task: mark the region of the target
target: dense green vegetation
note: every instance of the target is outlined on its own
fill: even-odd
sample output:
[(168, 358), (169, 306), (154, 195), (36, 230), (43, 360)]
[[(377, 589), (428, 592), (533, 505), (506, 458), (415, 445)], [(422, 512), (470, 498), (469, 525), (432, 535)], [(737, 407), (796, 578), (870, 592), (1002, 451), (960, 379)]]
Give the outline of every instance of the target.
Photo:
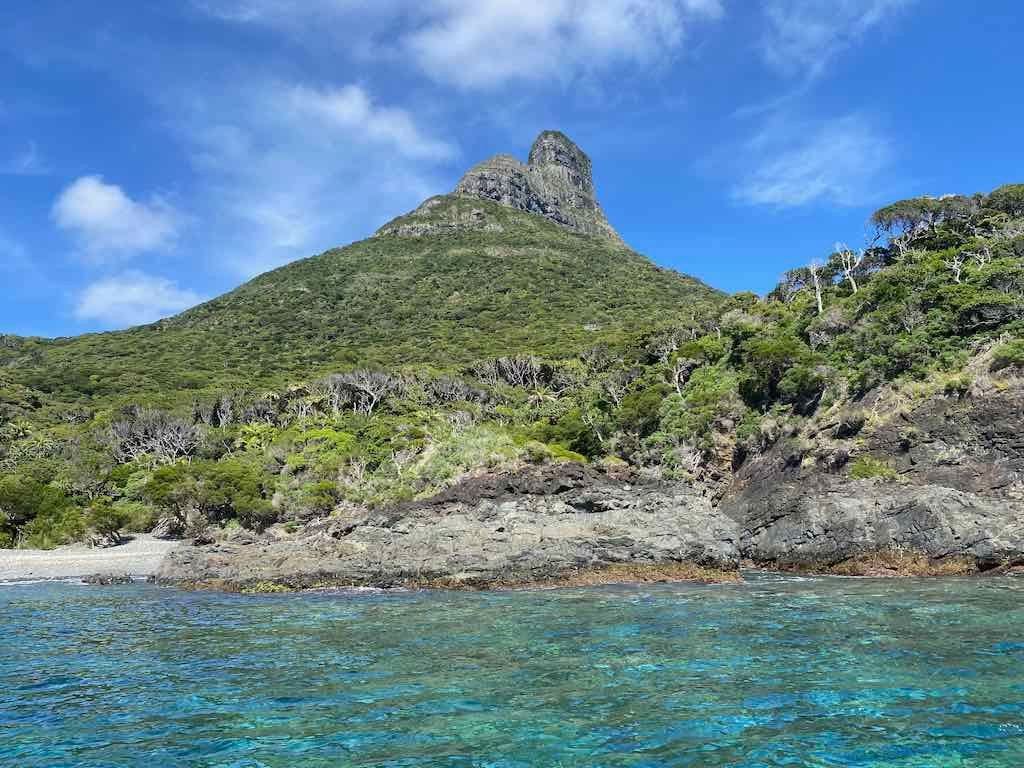
[(171, 405), (189, 402), (193, 393), (235, 387), (275, 387), (353, 366), (391, 367), (429, 363), (445, 366), (519, 352), (557, 357), (602, 342), (619, 345), (632, 334), (656, 324), (678, 323), (710, 311), (724, 297), (696, 280), (658, 267), (647, 259), (609, 241), (574, 234), (542, 218), (480, 200), (445, 198), (445, 207), (434, 210), (438, 221), (457, 214), (460, 207), (485, 213), (487, 223), (502, 230), (467, 229), (423, 238), (376, 237), (268, 272), (233, 291), (171, 319), (125, 331), (49, 341), (0, 337), (0, 366), (6, 367), (16, 382), (64, 404), (131, 403), (144, 396), (147, 402)]
[[(962, 393), (972, 386), (963, 366), (980, 349), (994, 344), (991, 368), (1006, 372), (1024, 367), (1024, 187), (1011, 185), (986, 196), (915, 199), (884, 208), (873, 217), (880, 237), (862, 251), (839, 246), (826, 260), (789, 272), (768, 297), (740, 294), (727, 298), (606, 242), (571, 234), (542, 219), (493, 206), (485, 212), (503, 231), (469, 230), (418, 238), (377, 238), (279, 269), (195, 310), (146, 328), (51, 342), (6, 337), (0, 361), (0, 544), (51, 546), (94, 530), (147, 529), (160, 520), (194, 531), (236, 525), (254, 528), (328, 513), (347, 504), (385, 504), (432, 494), (462, 475), (490, 467), (551, 461), (624, 462), (647, 474), (712, 481), (780, 438), (778, 423), (811, 418), (823, 408), (852, 403), (882, 384), (941, 377), (948, 393)], [(890, 478), (885, 463), (861, 457), (845, 470), (854, 478)]]

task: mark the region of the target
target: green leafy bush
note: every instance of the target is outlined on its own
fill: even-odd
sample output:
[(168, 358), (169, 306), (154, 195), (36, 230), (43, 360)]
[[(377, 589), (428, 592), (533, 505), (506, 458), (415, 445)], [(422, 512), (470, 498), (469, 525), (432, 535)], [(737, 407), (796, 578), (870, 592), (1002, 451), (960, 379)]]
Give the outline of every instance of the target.
[(262, 530), (276, 520), (276, 514), (266, 496), (263, 473), (258, 466), (237, 457), (216, 462), (202, 461), (161, 467), (154, 472), (144, 491), (147, 500), (156, 507), (184, 519), (190, 511), (195, 511), (213, 523), (236, 519), (247, 528)]
[(859, 457), (849, 465), (849, 474), (852, 479), (877, 479), (889, 481), (897, 479), (897, 472), (887, 463), (879, 459), (867, 455)]
[(86, 511), (85, 520), (87, 526), (90, 530), (103, 535), (116, 534), (129, 523), (130, 518), (125, 509), (115, 505), (108, 499), (100, 499), (93, 502)]
[(19, 473), (0, 478), (0, 534), (8, 544), (21, 540), (28, 546), (47, 549), (76, 540), (81, 537), (85, 529), (82, 512), (72, 499), (67, 496), (64, 491), (48, 482), (45, 473), (42, 477)]
[(996, 371), (1011, 367), (1024, 368), (1024, 339), (1016, 339), (1001, 345), (994, 350), (992, 368)]

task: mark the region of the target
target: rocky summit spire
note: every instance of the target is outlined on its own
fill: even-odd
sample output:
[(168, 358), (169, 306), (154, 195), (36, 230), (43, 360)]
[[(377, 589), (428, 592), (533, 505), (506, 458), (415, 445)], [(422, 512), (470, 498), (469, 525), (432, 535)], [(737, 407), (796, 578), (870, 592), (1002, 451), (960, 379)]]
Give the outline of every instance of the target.
[(607, 221), (597, 201), (593, 183), (591, 159), (563, 133), (556, 131), (543, 131), (532, 146), (526, 165), (510, 155), (498, 155), (472, 168), (456, 186), (453, 194), (490, 200), (516, 209), (543, 216), (571, 230), (622, 242), (620, 237)]

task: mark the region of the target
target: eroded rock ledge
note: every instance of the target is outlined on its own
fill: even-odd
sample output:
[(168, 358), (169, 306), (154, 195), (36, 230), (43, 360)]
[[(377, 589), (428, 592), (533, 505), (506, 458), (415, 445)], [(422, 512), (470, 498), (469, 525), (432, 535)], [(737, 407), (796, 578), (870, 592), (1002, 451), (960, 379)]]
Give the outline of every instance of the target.
[(235, 539), (204, 547), (185, 547), (172, 553), (158, 573), (159, 582), (240, 589), (265, 582), (291, 587), (440, 585), (454, 587), (548, 583), (614, 567), (683, 564), (702, 570), (737, 571), (740, 558), (735, 525), (689, 488), (616, 480), (583, 466), (562, 464), (536, 468), (522, 473), (490, 475), (469, 479), (433, 499), (376, 511), (360, 509), (312, 523), (292, 536), (279, 529), (263, 535), (243, 534)]
[(901, 486), (871, 481), (834, 481), (781, 485), (772, 494), (742, 493), (718, 509), (687, 487), (616, 480), (580, 466), (554, 465), (516, 474), (487, 475), (467, 480), (433, 499), (376, 511), (359, 509), (312, 523), (292, 535), (279, 528), (261, 535), (243, 533), (215, 545), (183, 547), (171, 553), (156, 577), (162, 583), (241, 590), (277, 584), (292, 589), (338, 586), (478, 588), (524, 585), (575, 585), (613, 581), (728, 580), (743, 560), (763, 567), (856, 575), (913, 575), (970, 573), (1024, 564), (1024, 504), (940, 487)]

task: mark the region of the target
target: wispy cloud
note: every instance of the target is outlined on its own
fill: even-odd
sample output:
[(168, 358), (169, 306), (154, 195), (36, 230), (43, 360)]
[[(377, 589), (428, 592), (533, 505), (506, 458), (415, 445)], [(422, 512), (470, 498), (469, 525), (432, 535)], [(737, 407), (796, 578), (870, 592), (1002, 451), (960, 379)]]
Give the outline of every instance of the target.
[(118, 275), (105, 278), (88, 285), (78, 298), (74, 313), (79, 320), (98, 322), (107, 327), (123, 327), (148, 323), (179, 312), (202, 302), (204, 298), (192, 290), (183, 289), (171, 280), (137, 271), (129, 271)]
[(842, 206), (853, 206), (871, 202), (884, 196), (883, 175), (890, 168), (896, 153), (892, 140), (867, 116), (855, 113), (834, 119), (818, 122), (774, 120), (746, 145), (744, 155), (753, 169), (733, 190), (734, 198), (745, 203), (786, 208), (821, 202)]
[(761, 50), (766, 62), (781, 74), (813, 79), (823, 73), (835, 58), (914, 4), (917, 0), (766, 0), (764, 7), (766, 29), (761, 42)]
[(46, 175), (51, 171), (41, 155), (35, 142), (30, 141), (22, 148), (14, 153), (6, 164), (0, 166), (0, 175), (29, 176)]
[(454, 0), (435, 0), (424, 24), (405, 38), (404, 44), (422, 70), (436, 80), (467, 88), (491, 88), (512, 81), (542, 82), (563, 81), (617, 64), (649, 64), (666, 58), (681, 46), (688, 23), (699, 18), (718, 18), (723, 12), (721, 3), (714, 0), (554, 0), (541, 3), (524, 3), (519, 0), (480, 0), (471, 4)]
[(453, 143), (434, 135), (407, 110), (376, 103), (367, 90), (354, 84), (321, 87), (302, 83), (259, 81), (240, 87), (236, 82), (213, 84), (201, 91), (192, 88), (170, 95), (165, 107), (174, 131), (183, 139), (196, 173), (197, 195), (210, 224), (204, 229), (205, 247), (218, 253), (222, 263), (238, 276), (249, 276), (294, 259), (365, 236), (386, 219), (407, 210), (444, 187), (435, 172), (459, 151)]
[(432, 160), (450, 159), (455, 153), (453, 146), (446, 142), (426, 136), (406, 110), (392, 107), (380, 107), (373, 104), (368, 94), (362, 87), (350, 84), (339, 88), (316, 89), (299, 85), (291, 89), (289, 103), (296, 116), (316, 119), (347, 134), (362, 136), (367, 141), (382, 145), (397, 153), (408, 157)]
[(374, 24), (393, 35), (398, 28), (397, 39), (376, 46), (379, 53), (388, 51), (436, 81), (466, 89), (493, 88), (512, 82), (561, 84), (616, 64), (648, 65), (672, 56), (680, 49), (689, 26), (697, 21), (719, 19), (724, 13), (723, 0), (547, 0), (543, 3), (514, 0), (425, 0), (414, 5), (393, 0), (248, 0), (194, 0), (198, 8), (228, 22), (269, 25), (295, 31), (316, 24), (318, 33), (334, 32), (338, 40), (350, 34), (352, 20), (372, 30)]
[(53, 206), (52, 215), (57, 226), (72, 234), (88, 257), (97, 261), (125, 258), (141, 253), (164, 249), (171, 245), (179, 233), (183, 217), (161, 197), (154, 197), (148, 202), (133, 201), (118, 185), (106, 183), (100, 175), (81, 177), (64, 189)]
[(0, 232), (0, 275), (17, 277), (21, 286), (26, 290), (44, 286), (49, 287), (50, 279), (30, 256), (27, 248), (20, 242), (11, 238)]

